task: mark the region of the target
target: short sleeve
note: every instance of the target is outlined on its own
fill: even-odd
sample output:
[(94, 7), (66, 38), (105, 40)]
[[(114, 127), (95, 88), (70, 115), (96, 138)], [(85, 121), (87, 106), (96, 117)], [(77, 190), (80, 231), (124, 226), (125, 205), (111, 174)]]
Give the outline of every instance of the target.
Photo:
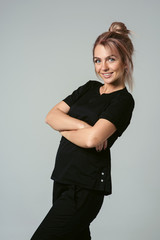
[(64, 99), (62, 100), (69, 105), (71, 107), (82, 95), (86, 93), (90, 86), (92, 81), (88, 81), (88, 82), (78, 88), (74, 91), (73, 92), (73, 93), (68, 96)]
[(118, 136), (121, 136), (129, 124), (131, 119), (133, 110), (135, 105), (134, 100), (131, 94), (129, 93), (124, 96), (121, 96), (121, 95), (114, 99), (113, 100), (110, 105), (106, 108), (104, 112), (101, 113), (100, 118), (106, 119), (114, 124), (117, 130), (118, 134)]

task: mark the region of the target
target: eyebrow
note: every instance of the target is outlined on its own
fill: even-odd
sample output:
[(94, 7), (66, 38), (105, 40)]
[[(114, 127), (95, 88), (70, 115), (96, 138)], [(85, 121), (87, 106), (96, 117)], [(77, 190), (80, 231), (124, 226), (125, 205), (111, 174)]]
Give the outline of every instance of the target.
[[(106, 57), (106, 59), (113, 57), (118, 57), (114, 55), (108, 55), (110, 56)], [(99, 57), (93, 57), (93, 59), (102, 59)]]

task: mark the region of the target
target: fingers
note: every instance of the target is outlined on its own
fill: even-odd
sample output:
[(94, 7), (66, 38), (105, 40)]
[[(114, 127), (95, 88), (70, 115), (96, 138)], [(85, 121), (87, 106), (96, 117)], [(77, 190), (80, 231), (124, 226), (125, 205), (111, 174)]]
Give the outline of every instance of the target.
[(103, 149), (103, 143), (96, 146), (96, 151), (99, 152)]
[(103, 146), (104, 150), (107, 148), (107, 142), (108, 144), (107, 138), (104, 142)]
[(104, 142), (96, 146), (96, 151), (99, 152), (103, 150), (104, 148), (104, 151), (107, 147), (107, 140), (104, 141)]

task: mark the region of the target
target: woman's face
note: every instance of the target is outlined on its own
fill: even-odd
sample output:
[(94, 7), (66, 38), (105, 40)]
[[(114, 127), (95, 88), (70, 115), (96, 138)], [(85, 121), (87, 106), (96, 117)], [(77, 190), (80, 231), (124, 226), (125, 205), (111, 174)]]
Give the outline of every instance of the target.
[(118, 86), (124, 84), (124, 78), (123, 80), (124, 72), (124, 65), (118, 52), (116, 51), (110, 50), (112, 49), (108, 47), (104, 47), (104, 46), (99, 44), (99, 45), (96, 46), (94, 52), (94, 60), (95, 70), (98, 75), (102, 78), (105, 84), (109, 84)]

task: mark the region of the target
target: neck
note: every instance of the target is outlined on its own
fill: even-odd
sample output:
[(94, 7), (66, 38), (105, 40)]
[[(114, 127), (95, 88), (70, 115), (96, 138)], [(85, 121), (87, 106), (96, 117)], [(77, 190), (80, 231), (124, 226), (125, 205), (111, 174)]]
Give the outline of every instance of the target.
[(110, 93), (115, 91), (120, 90), (124, 88), (125, 88), (125, 84), (124, 83), (119, 85), (108, 84), (104, 84), (101, 88), (101, 94), (106, 93)]

